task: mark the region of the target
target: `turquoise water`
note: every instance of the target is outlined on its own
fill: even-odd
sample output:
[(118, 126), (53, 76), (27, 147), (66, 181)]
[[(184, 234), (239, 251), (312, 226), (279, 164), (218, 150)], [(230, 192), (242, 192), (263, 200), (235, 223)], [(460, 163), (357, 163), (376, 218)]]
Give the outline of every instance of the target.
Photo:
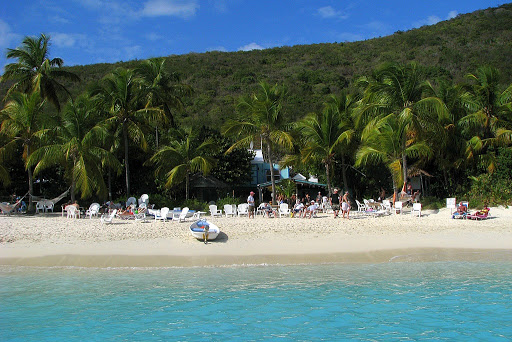
[(341, 264), (285, 266), (244, 266), (201, 268), (106, 269), (62, 268), (0, 267), (0, 341), (131, 341), (258, 341), (263, 340), (296, 341), (324, 340), (383, 341), (389, 340), (440, 341), (510, 341), (512, 334), (512, 261), (479, 261), (395, 262), (379, 264)]

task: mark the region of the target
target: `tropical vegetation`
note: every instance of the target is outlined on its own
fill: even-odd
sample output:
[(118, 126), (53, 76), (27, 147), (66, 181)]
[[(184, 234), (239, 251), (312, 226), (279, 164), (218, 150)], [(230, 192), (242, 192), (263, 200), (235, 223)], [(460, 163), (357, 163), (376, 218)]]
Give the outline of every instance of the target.
[[(351, 191), (356, 198), (375, 196), (382, 186), (389, 192), (398, 191), (406, 179), (419, 173), (430, 179), (426, 194), (439, 198), (462, 194), (474, 201), (509, 204), (512, 199), (511, 191), (498, 191), (497, 187), (511, 189), (512, 103), (512, 47), (509, 40), (512, 30), (512, 4), (460, 16), (439, 24), (368, 41), (277, 48), (259, 51), (228, 53), (212, 52), (121, 63), (63, 67), (63, 59), (50, 57), (50, 36), (24, 37), (20, 47), (8, 50), (6, 57), (17, 60), (6, 67), (0, 83), (0, 91), (5, 97), (1, 112), (0, 141), (0, 195), (6, 196), (14, 191), (26, 192), (28, 175), (28, 190), (34, 195), (34, 176), (41, 180), (38, 192), (57, 194), (69, 187), (85, 201), (121, 198), (149, 192), (158, 204), (175, 203), (185, 199), (191, 201), (190, 178), (194, 173), (209, 174), (225, 182), (233, 192), (229, 195), (241, 198), (247, 195), (251, 155), (248, 147), (261, 148), (268, 164), (292, 167), (294, 172), (316, 175), (327, 187), (340, 186)], [(286, 182), (276, 187), (275, 170), (271, 167), (272, 195), (291, 193), (292, 189)], [(225, 189), (218, 190), (218, 198), (226, 198)], [(43, 192), (43, 179), (51, 185)]]

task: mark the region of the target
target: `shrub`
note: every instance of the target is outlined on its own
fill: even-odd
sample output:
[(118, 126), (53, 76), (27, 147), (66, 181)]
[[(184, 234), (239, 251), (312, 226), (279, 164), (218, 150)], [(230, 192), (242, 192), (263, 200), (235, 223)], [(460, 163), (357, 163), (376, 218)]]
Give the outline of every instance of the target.
[(190, 199), (183, 202), (182, 201), (181, 207), (187, 207), (192, 210), (200, 211), (204, 211), (208, 212), (210, 210), (204, 210), (209, 207), (208, 206), (207, 203), (200, 201), (196, 199)]

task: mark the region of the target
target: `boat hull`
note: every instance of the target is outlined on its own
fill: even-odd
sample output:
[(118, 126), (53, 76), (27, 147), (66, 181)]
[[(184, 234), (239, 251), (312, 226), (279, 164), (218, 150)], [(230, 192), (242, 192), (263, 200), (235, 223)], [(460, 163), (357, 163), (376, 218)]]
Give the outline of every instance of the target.
[(204, 229), (202, 229), (200, 225), (205, 222), (209, 225), (208, 237), (207, 241), (214, 240), (218, 237), (218, 236), (220, 232), (220, 229), (215, 225), (209, 221), (199, 220), (197, 221), (192, 223), (189, 228), (192, 236), (197, 239), (202, 240), (204, 240)]

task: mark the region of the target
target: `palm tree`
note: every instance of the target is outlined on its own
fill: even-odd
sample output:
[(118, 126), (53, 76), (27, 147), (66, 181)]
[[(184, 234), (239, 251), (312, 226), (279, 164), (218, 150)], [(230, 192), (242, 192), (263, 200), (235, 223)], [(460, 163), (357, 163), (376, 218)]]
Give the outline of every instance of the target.
[(204, 175), (208, 174), (215, 164), (215, 160), (210, 155), (217, 146), (212, 139), (199, 140), (196, 134), (190, 129), (176, 131), (178, 138), (170, 142), (170, 144), (162, 147), (151, 157), (150, 162), (157, 165), (156, 174), (165, 174), (166, 178), (165, 188), (170, 188), (180, 183), (185, 179), (186, 191), (186, 199), (189, 200), (189, 189), (190, 175), (196, 172), (201, 171)]
[(402, 147), (402, 136), (399, 132), (405, 130), (406, 122), (397, 117), (393, 114), (389, 114), (388, 116), (376, 121), (371, 130), (366, 130), (362, 136), (362, 145), (357, 152), (355, 166), (374, 164), (377, 165), (383, 163), (388, 169), (392, 176), (394, 192), (396, 193), (398, 186), (405, 181), (403, 170), (405, 166), (403, 163), (404, 155), (411, 157), (427, 157), (431, 155), (431, 150), (425, 142), (415, 142), (407, 145), (404, 151)]
[[(304, 146), (301, 150), (301, 163), (306, 164), (312, 162), (321, 162), (324, 166), (326, 175), (329, 197), (331, 194), (331, 176), (333, 159), (337, 154), (342, 153), (339, 147), (343, 144), (350, 141), (354, 132), (350, 125), (349, 116), (342, 115), (351, 108), (355, 102), (353, 97), (344, 92), (340, 97), (331, 96), (325, 104), (323, 112), (319, 114), (315, 113), (308, 114), (305, 118), (298, 122), (297, 127), (304, 139)], [(346, 177), (344, 177), (344, 185), (346, 188)]]
[(491, 150), (492, 147), (505, 146), (510, 144), (512, 136), (512, 121), (510, 118), (512, 111), (512, 84), (502, 92), (499, 91), (499, 73), (496, 68), (488, 66), (484, 66), (477, 69), (477, 73), (466, 76), (473, 83), (465, 88), (468, 92), (464, 99), (464, 104), (470, 113), (464, 117), (460, 119), (460, 123), (469, 137), (466, 150), (467, 159), (471, 159), (477, 155), (480, 156), (480, 161), (484, 163), (487, 167), (489, 172), (493, 172), (496, 166), (494, 158), (494, 154)]
[(292, 149), (293, 145), (292, 135), (288, 132), (288, 128), (284, 120), (282, 108), (282, 102), (284, 101), (285, 93), (285, 88), (277, 85), (272, 86), (263, 81), (259, 85), (259, 91), (251, 96), (241, 98), (237, 106), (239, 112), (246, 116), (241, 120), (228, 120), (224, 125), (222, 129), (222, 134), (229, 136), (234, 136), (237, 141), (225, 152), (228, 153), (238, 148), (245, 147), (249, 147), (251, 142), (262, 140), (262, 148), (270, 165), (273, 201), (275, 203), (276, 190), (275, 183), (274, 166), (273, 168), (274, 159), (273, 155), (278, 148)]
[[(29, 193), (33, 196), (33, 173), (32, 169), (27, 162), (39, 140), (37, 133), (40, 129), (44, 127), (43, 118), (43, 107), (46, 100), (42, 100), (39, 92), (35, 91), (30, 94), (26, 94), (18, 92), (11, 93), (9, 101), (1, 112), (1, 121), (0, 132), (8, 137), (9, 141), (2, 147), (3, 151), (13, 149), (19, 142), (23, 147), (23, 152), (22, 156), (27, 170), (28, 176)], [(30, 196), (28, 211), (33, 212), (35, 207)]]
[(402, 164), (403, 179), (407, 179), (407, 156), (406, 151), (409, 145), (427, 136), (431, 139), (436, 139), (438, 134), (444, 134), (441, 124), (449, 116), (444, 104), (440, 99), (432, 95), (434, 91), (431, 85), (423, 80), (422, 72), (416, 64), (412, 63), (407, 65), (395, 64), (386, 64), (374, 71), (371, 77), (363, 77), (358, 80), (358, 84), (364, 88), (364, 94), (361, 104), (355, 114), (355, 122), (358, 127), (364, 127), (363, 134), (368, 136), (368, 132), (374, 129), (381, 119), (391, 114), (397, 118), (401, 129), (395, 132), (399, 136), (400, 148), (402, 152)]
[[(149, 59), (144, 61), (135, 69), (135, 73), (141, 77), (143, 83), (144, 99), (146, 108), (159, 107), (163, 109), (165, 116), (165, 120), (169, 119), (172, 128), (177, 128), (171, 109), (182, 110), (183, 106), (182, 97), (192, 94), (192, 88), (188, 85), (180, 83), (180, 79), (178, 73), (170, 73), (165, 70), (165, 58), (157, 58), (155, 59)], [(156, 137), (156, 146), (158, 149), (158, 126), (155, 127)], [(157, 124), (162, 124), (165, 122), (160, 122)]]
[(107, 127), (112, 128), (115, 136), (121, 137), (124, 148), (125, 179), (126, 185), (126, 195), (130, 197), (129, 140), (138, 144), (143, 150), (147, 150), (147, 143), (142, 128), (143, 124), (164, 120), (162, 111), (151, 108), (144, 108), (142, 101), (141, 93), (142, 80), (135, 76), (134, 72), (130, 69), (118, 68), (104, 78), (100, 84), (96, 86), (91, 90), (91, 94), (97, 102), (100, 109), (104, 111), (108, 117), (105, 121)]
[(66, 93), (70, 98), (70, 94), (64, 85), (59, 82), (60, 78), (73, 81), (80, 81), (78, 76), (61, 68), (64, 63), (61, 58), (57, 58), (49, 59), (49, 53), (50, 37), (42, 34), (38, 37), (32, 37), (26, 36), (22, 42), (22, 46), (15, 49), (7, 49), (6, 58), (16, 58), (17, 62), (6, 65), (1, 81), (14, 80), (15, 82), (7, 92), (7, 98), (13, 91), (20, 91), (26, 93), (34, 91), (39, 92), (41, 97), (54, 105), (59, 112), (61, 107), (58, 96), (60, 92)]
[(80, 96), (74, 103), (69, 102), (61, 114), (61, 124), (55, 129), (48, 129), (40, 131), (39, 136), (49, 142), (33, 152), (27, 161), (29, 166), (35, 165), (34, 175), (47, 168), (58, 165), (63, 165), (66, 170), (65, 175), (69, 179), (71, 188), (71, 200), (75, 202), (75, 190), (79, 190), (82, 198), (90, 197), (95, 190), (98, 195), (105, 197), (106, 187), (103, 177), (102, 170), (103, 163), (113, 168), (120, 168), (120, 164), (112, 153), (102, 147), (102, 143), (109, 134), (104, 126), (98, 124), (100, 120), (99, 113), (94, 107), (92, 101), (86, 96)]

